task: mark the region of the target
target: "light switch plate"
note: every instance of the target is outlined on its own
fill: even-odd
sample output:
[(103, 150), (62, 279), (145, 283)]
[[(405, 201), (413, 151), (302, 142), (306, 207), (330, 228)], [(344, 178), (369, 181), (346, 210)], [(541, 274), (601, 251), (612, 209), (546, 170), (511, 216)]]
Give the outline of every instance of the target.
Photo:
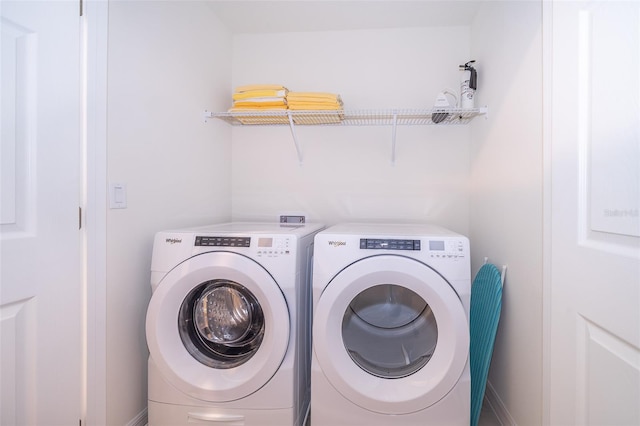
[(127, 207), (127, 194), (126, 185), (121, 183), (112, 183), (109, 188), (110, 204), (110, 209), (123, 209)]

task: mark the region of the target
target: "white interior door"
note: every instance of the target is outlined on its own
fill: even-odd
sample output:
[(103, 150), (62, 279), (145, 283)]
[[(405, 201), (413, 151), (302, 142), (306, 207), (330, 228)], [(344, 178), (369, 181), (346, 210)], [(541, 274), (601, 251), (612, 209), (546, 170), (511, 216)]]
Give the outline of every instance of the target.
[(546, 397), (550, 425), (640, 425), (640, 258), (640, 3), (624, 1), (556, 2), (552, 5), (552, 43), (551, 212), (551, 247), (549, 387)]
[(82, 313), (81, 260), (79, 222), (80, 169), (80, 22), (78, 2), (68, 1), (11, 1), (1, 1), (1, 89), (2, 93), (1, 136), (1, 188), (0, 375), (0, 423), (4, 425), (38, 424), (57, 425), (77, 425), (81, 417), (82, 395)]

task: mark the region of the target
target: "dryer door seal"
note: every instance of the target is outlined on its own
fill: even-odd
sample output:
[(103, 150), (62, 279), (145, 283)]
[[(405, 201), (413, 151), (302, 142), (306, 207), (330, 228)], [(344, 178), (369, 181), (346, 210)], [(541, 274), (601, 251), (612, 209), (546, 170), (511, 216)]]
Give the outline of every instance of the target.
[[(222, 402), (237, 400), (253, 393), (266, 384), (278, 370), (286, 353), (290, 336), (289, 313), (285, 297), (272, 276), (257, 262), (238, 253), (226, 252), (209, 252), (192, 257), (171, 270), (160, 282), (151, 299), (147, 314), (146, 333), (150, 354), (164, 378), (185, 394), (205, 401)], [(234, 318), (222, 323), (220, 329), (213, 329), (214, 315), (205, 311), (216, 303), (218, 313), (225, 311)], [(206, 304), (200, 307), (205, 313), (195, 309), (197, 303)], [(201, 355), (195, 356), (193, 346), (198, 346), (195, 351)]]
[[(365, 409), (384, 414), (407, 414), (428, 408), (449, 393), (459, 380), (468, 361), (469, 345), (469, 333), (468, 320), (461, 300), (446, 280), (429, 266), (410, 258), (394, 255), (379, 255), (366, 258), (351, 264), (336, 275), (325, 288), (316, 306), (313, 323), (314, 353), (323, 372), (334, 387), (346, 398)], [(375, 298), (379, 298), (381, 303), (374, 303)]]

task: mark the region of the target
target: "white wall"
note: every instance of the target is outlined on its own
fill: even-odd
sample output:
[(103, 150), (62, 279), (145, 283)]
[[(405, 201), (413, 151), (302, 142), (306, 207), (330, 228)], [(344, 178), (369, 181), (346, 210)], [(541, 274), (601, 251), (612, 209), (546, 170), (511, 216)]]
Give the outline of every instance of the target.
[[(391, 163), (391, 127), (296, 127), (303, 152), (303, 163), (299, 164), (289, 127), (246, 127), (233, 128), (233, 215), (235, 219), (275, 220), (280, 212), (298, 211), (306, 213), (310, 220), (330, 224), (347, 221), (435, 222), (467, 234), (469, 217), (467, 183), (469, 164), (469, 128), (464, 126), (405, 126), (397, 128), (397, 162)], [(439, 90), (448, 87), (458, 88), (459, 82), (458, 65), (469, 59), (469, 27), (439, 27), (431, 28), (236, 35), (233, 44), (233, 86), (260, 83), (281, 83), (292, 91), (316, 91), (341, 94), (346, 109), (431, 108)]]
[(225, 107), (223, 100), (230, 96), (231, 37), (205, 4), (200, 2), (115, 2), (109, 4), (108, 119), (108, 181), (127, 184), (127, 209), (107, 211), (107, 425), (124, 425), (136, 417), (147, 406), (146, 365), (148, 354), (144, 329), (146, 309), (150, 296), (149, 271), (153, 235), (158, 230), (228, 220), (230, 216), (230, 129), (222, 122), (203, 123), (202, 113), (205, 108), (220, 109)]
[(473, 275), (479, 268), (486, 255), (493, 264), (509, 266), (503, 294), (502, 314), (489, 375), (489, 381), (511, 418), (517, 424), (542, 424), (542, 229), (543, 209), (542, 94), (542, 4), (538, 1), (518, 2), (487, 2), (477, 16), (471, 29), (472, 55), (478, 61), (479, 83), (478, 100), (490, 107), (489, 120), (475, 120), (472, 126), (472, 144), (470, 186), (470, 220)]

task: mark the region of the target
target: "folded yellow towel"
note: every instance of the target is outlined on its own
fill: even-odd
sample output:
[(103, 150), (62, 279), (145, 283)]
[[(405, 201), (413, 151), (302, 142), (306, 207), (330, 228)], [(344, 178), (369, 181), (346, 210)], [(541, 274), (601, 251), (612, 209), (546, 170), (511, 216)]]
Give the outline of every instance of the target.
[[(297, 123), (302, 124), (323, 123), (336, 123), (342, 120), (343, 103), (340, 94), (321, 92), (291, 92), (285, 87), (281, 85), (264, 84), (238, 86), (233, 94), (233, 105), (228, 111), (237, 114), (244, 112), (252, 114), (247, 116), (242, 116), (242, 121), (247, 124), (257, 124), (268, 117), (270, 122), (280, 122), (283, 116), (261, 116), (255, 113), (262, 111), (266, 112), (271, 111), (277, 112), (288, 109), (296, 111), (327, 111), (327, 116), (314, 116), (294, 117)], [(240, 115), (233, 115), (239, 119)]]
[(291, 105), (302, 104), (308, 104), (329, 105), (337, 105), (341, 106), (343, 102), (337, 101), (328, 101), (306, 100), (291, 100), (287, 99), (287, 104)]
[(245, 85), (236, 87), (235, 91), (236, 93), (254, 90), (287, 90), (285, 86), (274, 84), (255, 84), (253, 85)]
[(325, 100), (303, 99), (288, 99), (287, 97), (287, 104), (306, 103), (322, 104), (327, 105), (342, 105), (342, 104), (341, 100), (331, 100), (323, 99)]
[(339, 95), (330, 93), (322, 92), (289, 92), (287, 95), (288, 98), (297, 99), (301, 98), (304, 99), (312, 98), (334, 100), (341, 98)]
[(321, 92), (289, 92), (287, 95), (287, 102), (291, 110), (343, 110), (343, 103), (340, 95), (336, 94)]
[(258, 111), (281, 110), (286, 110), (288, 106), (284, 105), (280, 105), (278, 106), (267, 106), (269, 107), (261, 106), (234, 106), (229, 109), (228, 112), (251, 111)]
[(233, 106), (239, 107), (244, 106), (267, 107), (276, 106), (286, 106), (286, 100), (283, 98), (266, 98), (259, 100), (247, 100), (237, 101), (233, 103)]
[(293, 104), (289, 104), (288, 107), (291, 110), (328, 110), (335, 111), (343, 109), (342, 105), (338, 104), (332, 104), (310, 103), (295, 103)]
[(234, 100), (241, 100), (253, 98), (259, 98), (264, 97), (268, 98), (277, 97), (283, 98), (287, 95), (287, 91), (283, 89), (279, 90), (253, 90), (233, 93), (232, 98)]

